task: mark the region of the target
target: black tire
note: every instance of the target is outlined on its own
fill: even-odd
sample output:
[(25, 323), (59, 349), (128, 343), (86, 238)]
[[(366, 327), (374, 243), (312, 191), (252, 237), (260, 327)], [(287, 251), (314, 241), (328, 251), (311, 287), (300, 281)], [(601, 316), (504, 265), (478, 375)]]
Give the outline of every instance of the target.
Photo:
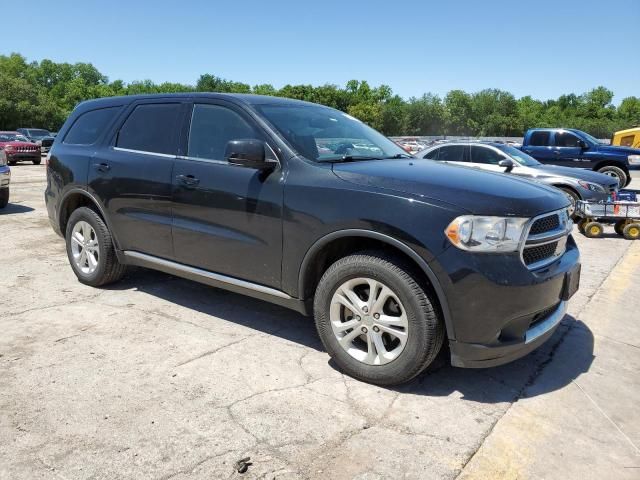
[(9, 187), (0, 189), (0, 209), (4, 208), (8, 205), (10, 193)]
[(17, 161), (13, 160), (9, 160), (8, 163), (9, 166), (15, 166), (17, 163)]
[(599, 168), (598, 172), (602, 173), (618, 178), (620, 188), (627, 186), (630, 181), (630, 179), (623, 169), (612, 165), (609, 165)]
[(579, 232), (583, 234), (585, 234), (585, 225), (590, 222), (590, 220), (585, 218), (582, 218), (577, 224)]
[(566, 187), (557, 187), (570, 199), (572, 206), (571, 204), (570, 210), (571, 214), (571, 218), (575, 220), (577, 217), (575, 213), (575, 209), (576, 207), (577, 201), (581, 200), (580, 196), (574, 191), (570, 188)]
[[(68, 259), (71, 266), (78, 279), (82, 283), (95, 287), (101, 286), (116, 282), (122, 278), (126, 270), (126, 266), (119, 263), (115, 251), (112, 238), (108, 228), (101, 217), (93, 210), (87, 207), (81, 207), (72, 212), (68, 222), (65, 235)], [(80, 221), (84, 221), (90, 224), (94, 231), (98, 244), (100, 253), (97, 268), (92, 273), (88, 274), (82, 272), (75, 262), (72, 251), (72, 243), (71, 238), (74, 226)]]
[(624, 229), (627, 223), (626, 220), (619, 220), (619, 221), (615, 223), (614, 228), (615, 231), (618, 235), (623, 236), (624, 234)]
[(33, 160), (33, 164), (36, 165), (40, 165), (41, 163), (41, 159), (36, 159), (38, 160)]
[(636, 240), (640, 238), (640, 223), (630, 223), (625, 226), (623, 232), (624, 238), (628, 239), (629, 240)]
[(584, 235), (589, 238), (601, 238), (604, 232), (604, 228), (602, 224), (598, 222), (592, 221), (584, 224)]
[[(434, 307), (433, 294), (421, 286), (419, 279), (411, 267), (401, 260), (376, 251), (352, 255), (339, 260), (329, 267), (320, 280), (314, 297), (314, 311), (316, 327), (324, 346), (339, 368), (352, 377), (363, 381), (385, 386), (400, 384), (409, 381), (425, 369), (435, 359), (443, 344), (445, 329)], [(331, 327), (330, 313), (331, 301), (335, 292), (344, 282), (359, 277), (371, 278), (389, 287), (401, 302), (407, 318), (407, 338), (404, 348), (395, 359), (382, 365), (372, 365), (357, 360), (341, 347)]]

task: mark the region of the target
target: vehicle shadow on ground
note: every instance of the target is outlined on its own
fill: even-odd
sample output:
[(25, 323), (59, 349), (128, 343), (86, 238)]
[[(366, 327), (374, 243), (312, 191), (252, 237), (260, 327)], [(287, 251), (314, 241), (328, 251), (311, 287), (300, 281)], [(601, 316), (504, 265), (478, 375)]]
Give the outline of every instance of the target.
[(9, 203), (4, 209), (0, 209), (0, 216), (5, 215), (16, 214), (30, 212), (34, 210), (34, 208), (19, 204), (15, 204)]
[[(466, 369), (451, 367), (446, 346), (429, 369), (407, 384), (389, 388), (401, 393), (434, 397), (457, 395), (463, 400), (485, 403), (513, 402), (523, 395), (534, 396), (551, 392), (564, 387), (589, 369), (593, 360), (594, 342), (593, 334), (586, 324), (568, 315), (553, 336), (542, 346), (527, 356), (503, 366), (485, 369)], [(318, 351), (324, 350), (317, 334), (313, 320), (283, 307), (157, 272), (136, 268), (122, 281), (107, 288), (114, 290), (125, 290), (133, 288), (169, 302), (230, 322), (293, 342)], [(556, 349), (567, 342), (574, 353), (569, 362), (553, 362)], [(335, 371), (339, 369), (327, 355), (327, 362)], [(544, 369), (544, 382), (536, 382)]]

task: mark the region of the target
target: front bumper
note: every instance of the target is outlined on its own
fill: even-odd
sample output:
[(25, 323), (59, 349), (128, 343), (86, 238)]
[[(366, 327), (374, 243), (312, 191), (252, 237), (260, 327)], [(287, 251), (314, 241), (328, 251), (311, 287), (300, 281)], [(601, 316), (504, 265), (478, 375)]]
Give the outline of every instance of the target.
[(10, 168), (7, 166), (0, 166), (0, 188), (9, 188), (11, 176)]
[(33, 152), (21, 152), (11, 153), (7, 152), (6, 154), (8, 162), (12, 162), (35, 161), (41, 161), (41, 151), (35, 151)]
[(580, 258), (578, 249), (572, 237), (568, 237), (566, 252), (550, 264), (535, 270), (529, 270), (516, 255), (471, 254), (451, 247), (430, 264), (440, 281), (447, 299), (450, 318), (448, 333), (452, 364), (459, 367), (476, 368), (490, 367), (510, 362), (527, 354), (541, 345), (552, 335), (566, 313), (568, 284), (579, 278)]

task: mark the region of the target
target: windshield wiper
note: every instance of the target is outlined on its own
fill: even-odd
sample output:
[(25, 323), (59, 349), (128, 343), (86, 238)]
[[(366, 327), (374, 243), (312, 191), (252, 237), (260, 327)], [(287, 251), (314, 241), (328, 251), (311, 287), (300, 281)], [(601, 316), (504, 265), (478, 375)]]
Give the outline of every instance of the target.
[(399, 153), (392, 156), (386, 157), (383, 158), (386, 159), (392, 159), (411, 158), (416, 158), (412, 156), (412, 155), (404, 153)]
[(336, 163), (343, 162), (363, 161), (372, 160), (381, 160), (385, 157), (364, 156), (358, 155), (344, 155), (344, 156), (337, 158), (318, 160), (320, 162)]

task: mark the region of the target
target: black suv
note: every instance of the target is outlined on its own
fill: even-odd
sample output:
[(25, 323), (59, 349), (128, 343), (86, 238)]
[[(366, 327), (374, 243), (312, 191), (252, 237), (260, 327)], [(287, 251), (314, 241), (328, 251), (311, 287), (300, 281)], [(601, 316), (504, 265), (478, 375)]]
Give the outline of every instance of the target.
[(143, 266), (263, 299), (315, 316), (317, 329), (326, 349), (341, 369), (357, 378), (386, 386), (407, 381), (429, 366), (447, 338), (454, 366), (483, 367), (498, 365), (525, 355), (550, 337), (566, 312), (567, 301), (578, 287), (580, 265), (565, 196), (554, 189), (520, 179), (453, 166), (415, 160), (388, 139), (345, 113), (316, 104), (271, 97), (224, 94), (178, 94), (111, 98), (84, 102), (74, 110), (54, 142), (47, 172), (46, 204), (53, 229), (65, 237), (70, 264), (80, 282), (97, 287), (121, 279), (127, 265)]

